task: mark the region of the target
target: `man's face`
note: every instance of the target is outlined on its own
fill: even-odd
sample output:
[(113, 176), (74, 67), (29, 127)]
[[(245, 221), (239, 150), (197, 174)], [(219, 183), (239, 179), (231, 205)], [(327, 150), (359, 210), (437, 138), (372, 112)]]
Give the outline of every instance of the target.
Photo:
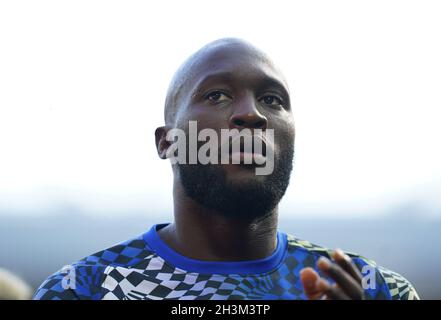
[(282, 76), (261, 54), (239, 45), (215, 49), (201, 56), (195, 65), (180, 92), (179, 105), (176, 117), (176, 127), (184, 130), (188, 134), (189, 121), (197, 121), (198, 131), (207, 128), (214, 129), (221, 137), (221, 129), (249, 129), (274, 130), (274, 143), (265, 147), (274, 149), (274, 171), (268, 175), (255, 175), (255, 164), (219, 164), (197, 165), (177, 164), (179, 179), (187, 195), (203, 205), (229, 216), (254, 217), (268, 213), (277, 205), (287, 188), (292, 167), (294, 137), (295, 135), (294, 124), (287, 87)]

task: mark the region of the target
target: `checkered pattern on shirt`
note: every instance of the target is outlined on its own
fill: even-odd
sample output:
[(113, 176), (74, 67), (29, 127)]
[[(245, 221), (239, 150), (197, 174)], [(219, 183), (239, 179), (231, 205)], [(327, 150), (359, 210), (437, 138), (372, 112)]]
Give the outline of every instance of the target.
[[(190, 300), (203, 299), (225, 300), (230, 299), (248, 299), (252, 300), (267, 299), (306, 299), (299, 276), (300, 270), (306, 267), (316, 268), (317, 260), (322, 256), (330, 257), (330, 250), (293, 237), (288, 235), (288, 242), (287, 251), (282, 262), (276, 269), (264, 274), (252, 274), (248, 275), (232, 274), (227, 275), (219, 274), (204, 274), (188, 272), (170, 265), (149, 248), (140, 235), (140, 237), (99, 252), (83, 259), (73, 265), (76, 271), (75, 289), (63, 289), (61, 284), (66, 273), (58, 272), (47, 279), (36, 292), (34, 299), (149, 299), (153, 300), (168, 299)], [(372, 262), (356, 254), (348, 253), (361, 271), (364, 265), (372, 266), (375, 270), (376, 288), (365, 290), (367, 299), (417, 299), (418, 295), (408, 281), (396, 273), (377, 266)]]

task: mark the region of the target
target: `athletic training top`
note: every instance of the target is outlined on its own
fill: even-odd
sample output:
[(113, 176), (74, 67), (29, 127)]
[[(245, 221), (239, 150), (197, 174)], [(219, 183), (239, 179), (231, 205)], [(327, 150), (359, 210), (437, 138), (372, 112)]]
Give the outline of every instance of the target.
[[(278, 231), (277, 236), (277, 246), (272, 255), (264, 259), (228, 262), (214, 262), (191, 259), (181, 255), (168, 246), (158, 235), (157, 231), (168, 224), (156, 224), (145, 234), (89, 256), (51, 275), (39, 288), (34, 295), (34, 299), (48, 299), (52, 300), (67, 299), (131, 299), (180, 299), (184, 300), (205, 299), (225, 300), (230, 299), (247, 299), (251, 300), (270, 299), (306, 299), (299, 275), (300, 270), (310, 266), (322, 275), (316, 266), (317, 260), (322, 256), (329, 258), (332, 251)], [(377, 265), (373, 262), (358, 255), (346, 252), (353, 260), (364, 276), (363, 280), (366, 299), (397, 299), (408, 300), (419, 299), (418, 294), (410, 283), (400, 275)]]

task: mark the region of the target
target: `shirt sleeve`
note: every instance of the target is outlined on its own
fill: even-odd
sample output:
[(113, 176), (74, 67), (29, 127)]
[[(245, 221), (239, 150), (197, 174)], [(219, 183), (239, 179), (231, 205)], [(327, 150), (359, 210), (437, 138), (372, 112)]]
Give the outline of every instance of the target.
[(408, 280), (398, 273), (378, 265), (373, 261), (361, 256), (351, 255), (355, 264), (362, 273), (363, 279), (362, 283), (366, 299), (373, 300), (420, 300), (420, 297), (412, 284)]
[(376, 267), (381, 274), (387, 286), (392, 300), (420, 300), (419, 296), (413, 285), (405, 278), (401, 275), (395, 272), (382, 267)]
[(34, 300), (89, 300), (87, 299), (98, 300), (102, 298), (103, 292), (101, 285), (103, 276), (104, 267), (96, 266), (88, 266), (68, 265), (47, 278), (36, 291), (33, 297)]

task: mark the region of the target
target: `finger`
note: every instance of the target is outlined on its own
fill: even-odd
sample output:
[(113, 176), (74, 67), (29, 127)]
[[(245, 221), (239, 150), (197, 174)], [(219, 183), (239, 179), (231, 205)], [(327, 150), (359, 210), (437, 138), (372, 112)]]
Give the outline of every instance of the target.
[(339, 286), (335, 285), (333, 285), (326, 291), (325, 296), (326, 294), (326, 299), (331, 300), (351, 300), (351, 299)]
[(321, 279), (317, 272), (313, 269), (308, 267), (301, 270), (300, 273), (300, 279), (302, 283), (304, 290), (305, 294), (308, 299), (314, 300), (318, 299), (323, 296), (325, 291), (329, 289), (326, 284), (320, 281)]
[(316, 284), (319, 289), (319, 291), (324, 292), (324, 295), (322, 295), (322, 299), (329, 300), (350, 300), (349, 296), (346, 295), (341, 288), (336, 285), (337, 284), (331, 285), (326, 279), (322, 278), (319, 278)]
[(358, 268), (356, 267), (351, 258), (347, 255), (340, 249), (336, 249), (333, 254), (332, 256), (336, 263), (352, 276), (358, 283), (362, 283), (362, 275)]
[(321, 270), (328, 276), (335, 280), (335, 281), (348, 296), (353, 299), (362, 299), (363, 295), (363, 290), (360, 283), (357, 282), (350, 274), (345, 271), (337, 264), (332, 262), (328, 259), (324, 257), (321, 257), (318, 262), (318, 266), (320, 270)]

